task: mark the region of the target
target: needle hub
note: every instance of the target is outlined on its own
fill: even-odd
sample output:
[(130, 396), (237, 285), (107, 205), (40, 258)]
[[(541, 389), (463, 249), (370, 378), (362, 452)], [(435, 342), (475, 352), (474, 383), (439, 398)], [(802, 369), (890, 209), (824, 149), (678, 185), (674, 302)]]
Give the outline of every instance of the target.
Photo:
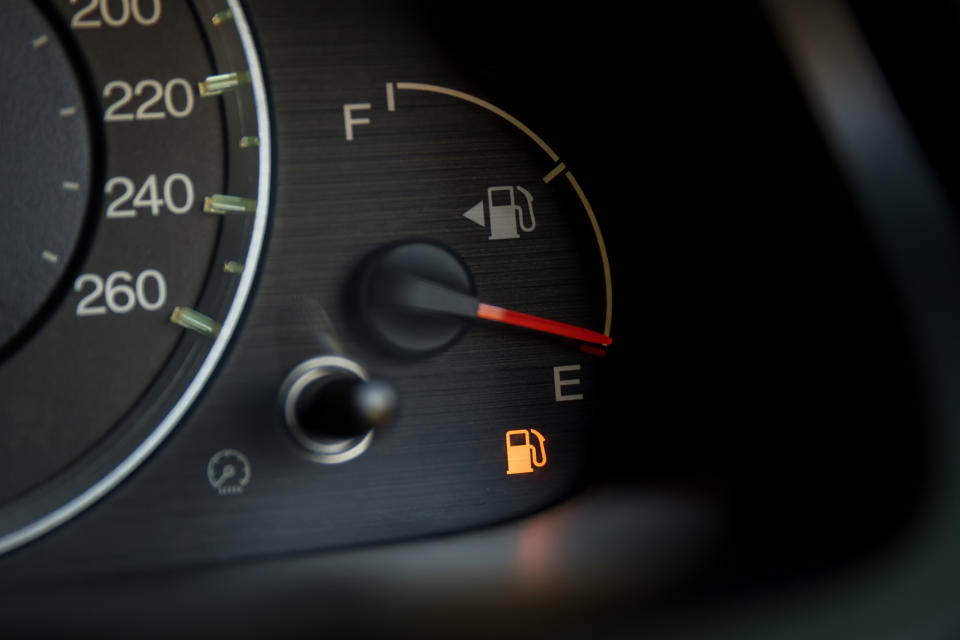
[(459, 339), (476, 310), (475, 288), (472, 276), (464, 262), (448, 248), (435, 242), (423, 241), (408, 241), (384, 247), (370, 254), (361, 264), (351, 282), (349, 304), (356, 319), (367, 335), (388, 352), (401, 357), (413, 358), (429, 356), (447, 348)]

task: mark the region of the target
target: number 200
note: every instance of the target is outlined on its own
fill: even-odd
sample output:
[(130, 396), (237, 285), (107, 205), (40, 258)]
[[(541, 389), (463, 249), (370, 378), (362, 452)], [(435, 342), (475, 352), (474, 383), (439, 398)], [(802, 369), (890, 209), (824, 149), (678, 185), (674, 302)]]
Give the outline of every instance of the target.
[[(134, 22), (142, 26), (152, 26), (160, 20), (162, 9), (160, 0), (113, 0), (89, 0), (87, 4), (78, 10), (71, 20), (71, 28), (76, 29), (92, 29), (101, 28), (105, 22), (109, 27), (121, 27), (127, 25), (132, 17)], [(145, 12), (143, 5), (150, 5), (149, 13)], [(71, 5), (77, 4), (77, 0), (70, 0)], [(96, 15), (99, 11), (100, 17)]]

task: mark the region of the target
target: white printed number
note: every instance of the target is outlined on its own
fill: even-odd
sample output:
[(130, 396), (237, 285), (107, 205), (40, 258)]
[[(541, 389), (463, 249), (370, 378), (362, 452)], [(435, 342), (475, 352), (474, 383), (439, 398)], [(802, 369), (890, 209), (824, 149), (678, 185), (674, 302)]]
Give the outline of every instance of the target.
[[(153, 26), (160, 20), (162, 9), (161, 0), (90, 0), (74, 14), (71, 20), (71, 29), (94, 29), (101, 28), (105, 24), (110, 27), (123, 27), (131, 22), (143, 26)], [(77, 5), (79, 0), (70, 0), (71, 5)]]
[[(128, 177), (120, 176), (111, 178), (105, 183), (104, 192), (108, 197), (118, 193), (107, 205), (106, 218), (134, 218), (137, 214), (137, 209), (149, 209), (152, 215), (158, 216), (163, 208), (177, 215), (185, 214), (192, 209), (195, 199), (193, 182), (186, 174), (177, 172), (170, 175), (163, 182), (162, 191), (159, 186), (159, 180), (156, 174), (150, 174), (138, 191), (133, 180)], [(132, 208), (125, 208), (128, 203), (132, 205)]]
[(100, 275), (89, 273), (80, 275), (76, 280), (74, 286), (74, 292), (83, 293), (89, 284), (93, 287), (77, 304), (76, 313), (77, 317), (105, 315), (108, 311), (117, 314), (128, 313), (138, 306), (147, 311), (156, 311), (165, 305), (167, 296), (167, 289), (164, 276), (155, 269), (146, 269), (135, 278), (130, 272), (121, 270), (109, 274), (105, 280)]
[[(194, 108), (193, 86), (185, 78), (175, 78), (163, 83), (154, 79), (142, 79), (134, 85), (129, 82), (121, 80), (113, 80), (105, 84), (102, 93), (104, 99), (114, 98), (113, 102), (108, 105), (104, 113), (104, 122), (123, 122), (165, 119), (169, 115), (175, 118), (186, 118)], [(143, 98), (134, 112), (132, 104), (134, 97)]]

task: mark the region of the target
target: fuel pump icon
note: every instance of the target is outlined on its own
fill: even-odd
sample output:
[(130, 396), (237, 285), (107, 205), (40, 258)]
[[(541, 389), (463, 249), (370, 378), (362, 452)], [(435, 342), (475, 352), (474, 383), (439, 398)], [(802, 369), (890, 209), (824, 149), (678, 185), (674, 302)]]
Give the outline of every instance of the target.
[[(536, 226), (533, 204), (533, 196), (529, 191), (519, 186), (495, 186), (487, 189), (486, 212), (485, 216), (483, 200), (479, 202), (462, 215), (480, 226), (489, 226), (490, 230), (489, 240), (502, 240), (519, 238), (519, 231), (532, 232)], [(523, 198), (523, 203), (518, 205), (517, 191)]]
[[(544, 447), (545, 439), (543, 435), (535, 429), (519, 429), (506, 431), (507, 475), (527, 473), (532, 473), (535, 467), (539, 468), (545, 466), (547, 460)], [(537, 440), (537, 445), (531, 444), (531, 433)]]

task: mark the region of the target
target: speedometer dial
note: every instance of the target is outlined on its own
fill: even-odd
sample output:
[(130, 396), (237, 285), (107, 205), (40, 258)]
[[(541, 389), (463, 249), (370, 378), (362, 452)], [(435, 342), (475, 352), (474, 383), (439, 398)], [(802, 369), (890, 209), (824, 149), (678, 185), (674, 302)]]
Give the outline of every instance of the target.
[(3, 145), (0, 178), (4, 200), (0, 228), (0, 465), (0, 552), (18, 546), (68, 519), (122, 479), (159, 444), (188, 409), (210, 377), (240, 319), (256, 270), (264, 237), (269, 196), (270, 141), (264, 85), (252, 37), (239, 4), (225, 1), (167, 2), (160, 0), (67, 0), (50, 4), (4, 3), (0, 11)]

